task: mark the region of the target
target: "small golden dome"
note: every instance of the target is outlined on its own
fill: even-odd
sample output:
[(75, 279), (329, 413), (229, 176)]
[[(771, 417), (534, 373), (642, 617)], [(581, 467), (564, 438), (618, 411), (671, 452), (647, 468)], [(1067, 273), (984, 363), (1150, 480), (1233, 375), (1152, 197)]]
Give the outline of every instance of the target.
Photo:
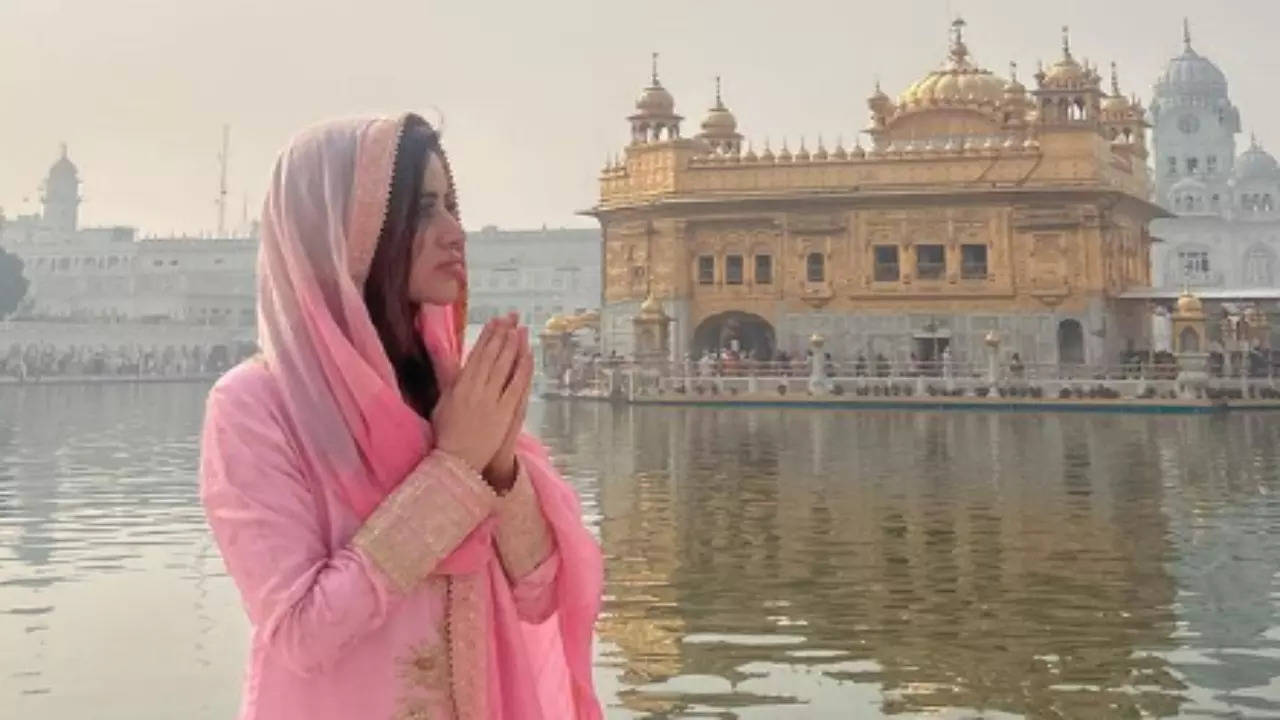
[(707, 115), (701, 125), (703, 132), (708, 135), (715, 135), (719, 136), (735, 134), (737, 126), (736, 119), (730, 111), (723, 107), (717, 107), (709, 110)]
[(1096, 73), (1076, 61), (1072, 55), (1070, 49), (1068, 28), (1063, 27), (1063, 35), (1062, 46), (1063, 56), (1045, 72), (1038, 76), (1042, 87), (1053, 89), (1079, 89), (1090, 86), (1096, 86), (1099, 79)]
[(825, 337), (818, 333), (816, 333), (811, 336), (810, 340), (810, 344), (816, 348), (820, 348), (824, 346), (826, 341)]
[(636, 102), (636, 109), (640, 114), (660, 116), (668, 116), (674, 114), (674, 99), (670, 92), (658, 84), (644, 89)]
[(670, 92), (663, 87), (658, 77), (657, 64), (657, 53), (653, 54), (653, 65), (650, 85), (643, 90), (637, 99), (635, 107), (639, 115), (667, 117), (674, 115), (674, 99)]
[(1203, 313), (1203, 305), (1202, 301), (1188, 290), (1184, 290), (1177, 300), (1176, 308), (1179, 315), (1199, 315)]
[(640, 316), (652, 318), (658, 317), (665, 317), (665, 313), (662, 306), (661, 302), (656, 299), (651, 293), (640, 306)]
[(1084, 86), (1088, 78), (1088, 74), (1082, 66), (1069, 56), (1052, 65), (1045, 76), (1045, 85), (1058, 88), (1067, 88)]
[(724, 104), (722, 100), (720, 79), (717, 75), (716, 84), (715, 101), (701, 125), (704, 136), (723, 138), (737, 138), (737, 120)]
[(569, 325), (567, 319), (560, 315), (552, 315), (546, 322), (544, 326), (544, 331), (549, 334), (562, 334), (568, 331)]

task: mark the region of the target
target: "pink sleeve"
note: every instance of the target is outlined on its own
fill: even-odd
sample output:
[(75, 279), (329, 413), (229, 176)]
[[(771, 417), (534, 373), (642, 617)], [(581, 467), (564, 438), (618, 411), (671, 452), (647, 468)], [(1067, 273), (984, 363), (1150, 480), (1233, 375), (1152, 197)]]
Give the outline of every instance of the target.
[(511, 586), (518, 616), (526, 622), (542, 623), (556, 610), (556, 581), (560, 560), (550, 528), (542, 510), (531, 480), (522, 466), (510, 491), (498, 501), (496, 539), (500, 558)]
[(452, 524), (436, 535), (431, 547), (418, 541), (405, 559), (392, 570), (380, 565), (376, 556), (354, 544), (331, 550), (322, 508), (301, 473), (300, 461), (264, 398), (216, 389), (210, 394), (203, 433), (200, 486), (205, 512), (227, 568), (240, 591), (249, 619), (269, 649), (297, 672), (305, 674), (323, 671), (349, 647), (383, 624), (402, 596), (492, 511), (492, 503), (477, 488), (471, 497), (448, 492), (448, 487), (460, 485), (454, 466), (436, 455), (429, 456), (391, 496), (375, 512), (384, 542), (398, 537), (395, 523), (414, 524), (426, 513), (452, 518)]

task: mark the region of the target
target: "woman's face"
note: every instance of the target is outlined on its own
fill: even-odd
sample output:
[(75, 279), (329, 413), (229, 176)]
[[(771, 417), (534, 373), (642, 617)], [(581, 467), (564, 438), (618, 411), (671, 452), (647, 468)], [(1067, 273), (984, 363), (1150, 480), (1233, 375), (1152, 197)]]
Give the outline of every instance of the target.
[(464, 259), (465, 235), (459, 222), (444, 205), (449, 186), (449, 179), (439, 155), (431, 152), (425, 168), (420, 200), (419, 225), (415, 238), (408, 288), (411, 302), (420, 304), (447, 305), (456, 301), (465, 286), (466, 274)]

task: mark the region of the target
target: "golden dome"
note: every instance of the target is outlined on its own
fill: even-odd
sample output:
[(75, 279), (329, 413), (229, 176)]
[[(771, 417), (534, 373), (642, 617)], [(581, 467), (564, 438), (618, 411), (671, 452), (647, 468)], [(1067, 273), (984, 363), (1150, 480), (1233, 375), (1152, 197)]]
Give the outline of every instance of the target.
[(1042, 88), (1057, 89), (1083, 89), (1089, 87), (1096, 87), (1100, 78), (1094, 71), (1075, 60), (1071, 53), (1070, 49), (1068, 28), (1064, 26), (1062, 47), (1063, 53), (1062, 58), (1052, 65), (1047, 72), (1042, 72), (1038, 77)]
[(669, 117), (674, 115), (674, 97), (660, 83), (657, 70), (657, 53), (653, 53), (653, 64), (650, 85), (641, 92), (636, 101), (635, 107), (639, 115)]
[(1118, 73), (1116, 62), (1111, 62), (1111, 93), (1103, 99), (1101, 107), (1103, 112), (1115, 116), (1127, 115), (1133, 108), (1133, 103), (1124, 97), (1119, 88)]
[(666, 316), (661, 303), (651, 293), (641, 305), (639, 313), (641, 317), (652, 318), (662, 318)]
[(723, 107), (713, 107), (709, 111), (701, 126), (706, 135), (732, 135), (736, 133), (736, 119), (730, 111)]
[(1203, 305), (1202, 301), (1188, 290), (1184, 290), (1177, 300), (1176, 309), (1178, 315), (1199, 315), (1203, 314)]
[(720, 77), (716, 76), (716, 84), (715, 103), (708, 111), (707, 115), (701, 125), (704, 135), (712, 137), (731, 138), (737, 137), (737, 126), (736, 119), (723, 103), (721, 93), (721, 84)]
[(1045, 76), (1045, 84), (1060, 88), (1077, 87), (1084, 85), (1088, 76), (1087, 71), (1074, 58), (1067, 56), (1055, 63), (1047, 72)]
[(552, 315), (546, 322), (544, 326), (544, 331), (549, 334), (562, 334), (568, 331), (569, 325), (567, 319), (560, 315)]
[(907, 88), (899, 97), (899, 103), (908, 109), (946, 105), (997, 105), (1002, 101), (1007, 84), (1004, 80), (973, 64), (969, 57), (969, 51), (962, 38), (963, 20), (953, 22), (953, 38), (947, 61), (943, 68), (931, 72)]
[(644, 89), (637, 100), (635, 106), (638, 113), (646, 115), (667, 116), (674, 114), (674, 99), (670, 92), (660, 85), (656, 84)]

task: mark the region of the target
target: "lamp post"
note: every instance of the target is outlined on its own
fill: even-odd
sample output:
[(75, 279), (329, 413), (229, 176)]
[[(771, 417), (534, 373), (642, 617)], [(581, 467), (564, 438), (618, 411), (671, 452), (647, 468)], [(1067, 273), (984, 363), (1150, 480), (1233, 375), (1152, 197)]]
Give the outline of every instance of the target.
[(989, 394), (993, 396), (998, 394), (999, 356), (999, 349), (1001, 342), (1000, 335), (994, 330), (990, 330), (983, 340), (989, 349), (988, 366), (988, 381), (990, 385), (990, 390)]
[(823, 335), (815, 333), (810, 337), (810, 375), (809, 390), (813, 395), (826, 394), (829, 383), (826, 373), (826, 366), (824, 348), (826, 340)]

